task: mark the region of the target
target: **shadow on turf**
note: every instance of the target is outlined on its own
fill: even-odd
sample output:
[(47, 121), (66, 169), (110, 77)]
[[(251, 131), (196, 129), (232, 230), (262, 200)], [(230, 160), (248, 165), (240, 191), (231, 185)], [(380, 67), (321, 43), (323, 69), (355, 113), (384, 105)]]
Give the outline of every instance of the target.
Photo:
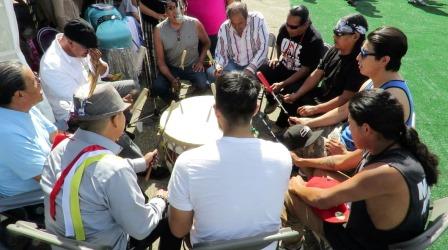
[(446, 4), (434, 1), (426, 1), (426, 2), (428, 5), (412, 4), (413, 5), (417, 8), (421, 9), (426, 12), (437, 15), (444, 16), (448, 16), (448, 13), (442, 10), (441, 8), (443, 8)]
[(366, 16), (374, 18), (382, 18), (382, 16), (378, 14), (380, 13), (375, 6), (375, 3), (377, 3), (377, 0), (358, 0), (357, 2), (356, 0), (356, 4), (354, 7), (358, 12)]

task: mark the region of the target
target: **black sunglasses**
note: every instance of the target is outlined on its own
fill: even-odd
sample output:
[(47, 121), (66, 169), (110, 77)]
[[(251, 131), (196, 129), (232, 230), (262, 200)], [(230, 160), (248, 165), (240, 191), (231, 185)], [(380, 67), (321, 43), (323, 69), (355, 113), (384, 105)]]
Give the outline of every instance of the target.
[(291, 29), (297, 29), (303, 25), (304, 24), (296, 25), (291, 25), (287, 23), (286, 22), (286, 26)]
[(340, 37), (346, 35), (353, 35), (354, 33), (341, 32), (337, 30), (333, 30), (334, 35), (338, 37)]
[(359, 55), (360, 55), (360, 57), (364, 59), (365, 58), (368, 56), (373, 56), (377, 54), (373, 52), (368, 52), (368, 51), (361, 47)]

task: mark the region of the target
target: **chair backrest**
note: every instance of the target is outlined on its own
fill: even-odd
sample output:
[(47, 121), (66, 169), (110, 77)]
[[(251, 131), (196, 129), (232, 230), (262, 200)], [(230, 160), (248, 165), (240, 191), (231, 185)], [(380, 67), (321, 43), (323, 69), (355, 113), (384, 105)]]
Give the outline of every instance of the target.
[(273, 57), (276, 45), (276, 37), (273, 33), (269, 33), (268, 44), (268, 58), (270, 61)]
[(199, 250), (229, 250), (233, 249), (246, 250), (250, 250), (261, 249), (265, 247), (274, 242), (278, 242), (279, 240), (283, 240), (295, 238), (299, 237), (299, 233), (296, 231), (294, 231), (290, 228), (281, 228), (278, 232), (272, 233), (268, 233), (250, 237), (234, 240), (226, 240), (210, 242), (202, 242), (194, 245), (192, 249)]
[(140, 93), (133, 106), (131, 110), (132, 115), (128, 125), (126, 129), (127, 132), (133, 134), (137, 125), (137, 123), (139, 119), (144, 106), (148, 96), (148, 92), (149, 92), (147, 88), (144, 88)]
[(66, 249), (81, 250), (102, 250), (111, 249), (111, 247), (98, 245), (82, 241), (79, 241), (59, 236), (37, 229), (37, 226), (33, 223), (28, 222), (24, 221), (18, 221), (14, 224), (7, 225), (7, 230), (11, 233), (17, 235), (23, 236), (51, 245), (59, 247)]
[(41, 204), (43, 203), (44, 197), (43, 191), (39, 189), (34, 191), (28, 192), (13, 196), (0, 198), (0, 213), (6, 211), (14, 209), (32, 205)]
[(36, 37), (37, 42), (42, 53), (44, 53), (48, 48), (51, 44), (55, 38), (59, 31), (51, 27), (44, 27), (40, 29), (37, 34)]
[(430, 246), (445, 232), (448, 227), (448, 197), (434, 201), (431, 214), (428, 225), (426, 229), (423, 233), (416, 237), (412, 239), (407, 241), (394, 244), (389, 246), (389, 249), (398, 250), (416, 250), (425, 249)]

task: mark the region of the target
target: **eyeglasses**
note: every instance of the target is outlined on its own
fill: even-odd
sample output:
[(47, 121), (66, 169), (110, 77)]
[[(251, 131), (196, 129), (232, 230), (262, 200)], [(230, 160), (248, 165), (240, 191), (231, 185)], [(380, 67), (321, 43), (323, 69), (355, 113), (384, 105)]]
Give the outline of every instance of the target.
[(286, 22), (286, 27), (290, 28), (291, 29), (297, 29), (302, 26), (303, 26), (303, 24), (295, 25), (291, 25), (287, 23)]
[(352, 35), (355, 33), (342, 32), (335, 29), (334, 31), (333, 29), (333, 32), (335, 36), (339, 37), (347, 35)]
[(35, 82), (36, 80), (39, 84), (41, 81), (41, 79), (38, 73), (33, 71)]
[(365, 58), (368, 56), (373, 56), (377, 54), (373, 52), (369, 52), (363, 48), (361, 48), (360, 51), (359, 56), (360, 54), (360, 57), (364, 59)]

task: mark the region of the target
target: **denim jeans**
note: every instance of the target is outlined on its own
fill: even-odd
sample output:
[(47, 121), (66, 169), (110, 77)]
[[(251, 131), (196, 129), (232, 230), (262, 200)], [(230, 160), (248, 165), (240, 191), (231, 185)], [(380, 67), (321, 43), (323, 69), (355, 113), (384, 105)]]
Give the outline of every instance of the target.
[[(173, 76), (182, 80), (187, 80), (191, 82), (193, 86), (199, 90), (205, 90), (209, 85), (205, 72), (193, 72), (192, 66), (184, 67), (184, 71), (180, 68), (173, 67), (169, 67), (170, 71)], [(162, 99), (166, 102), (168, 102), (174, 98), (171, 89), (171, 84), (169, 80), (163, 75), (160, 73), (153, 83), (152, 89), (154, 94)]]

